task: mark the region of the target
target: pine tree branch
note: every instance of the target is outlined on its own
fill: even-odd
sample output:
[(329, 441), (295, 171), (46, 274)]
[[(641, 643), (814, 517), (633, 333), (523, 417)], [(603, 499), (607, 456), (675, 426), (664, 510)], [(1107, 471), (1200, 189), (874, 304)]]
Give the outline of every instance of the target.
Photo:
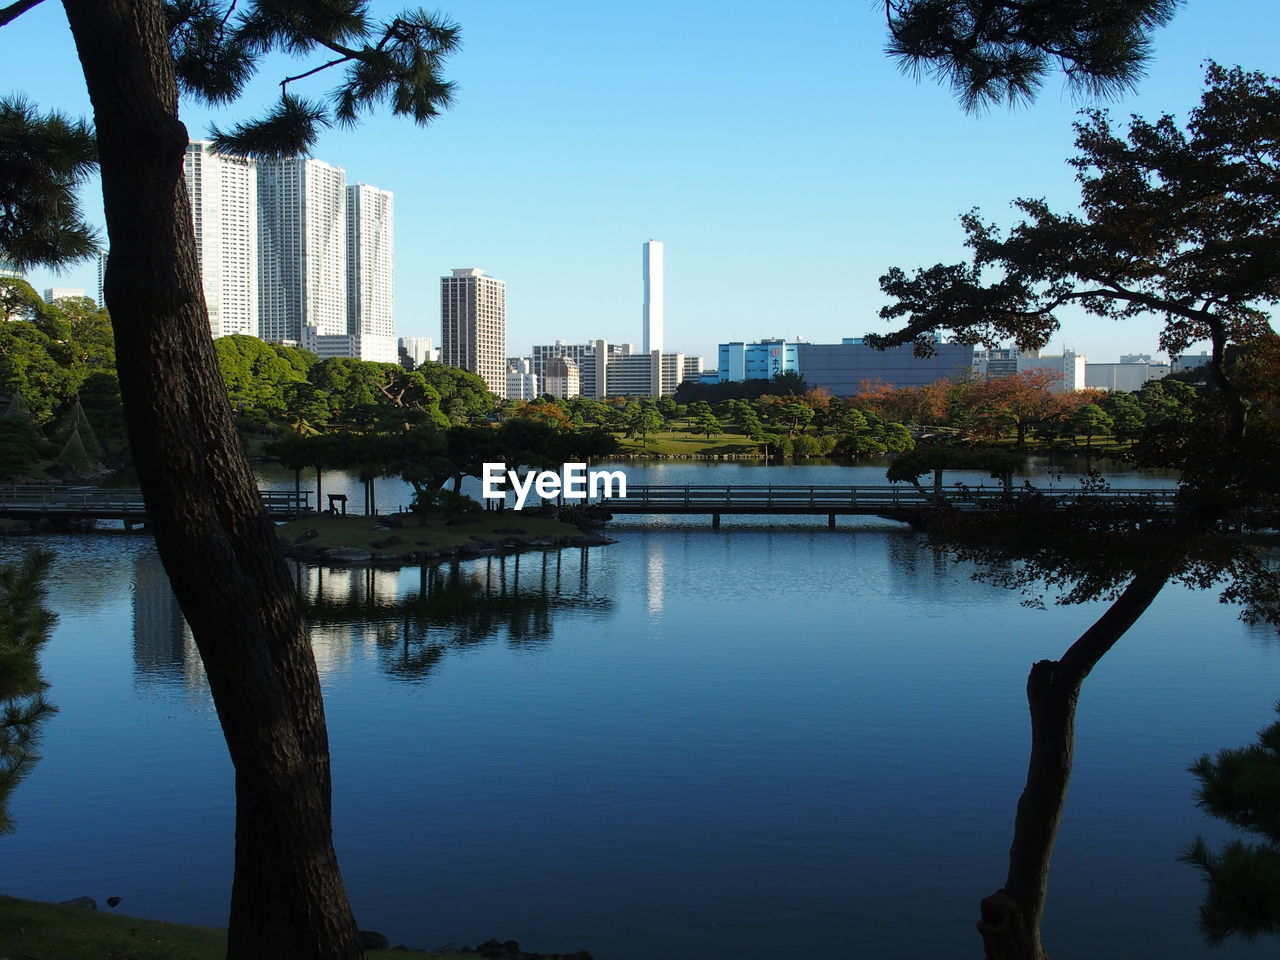
[(18, 0), (18, 1), (0, 10), (0, 27), (5, 26), (23, 14), (37, 6), (45, 0)]

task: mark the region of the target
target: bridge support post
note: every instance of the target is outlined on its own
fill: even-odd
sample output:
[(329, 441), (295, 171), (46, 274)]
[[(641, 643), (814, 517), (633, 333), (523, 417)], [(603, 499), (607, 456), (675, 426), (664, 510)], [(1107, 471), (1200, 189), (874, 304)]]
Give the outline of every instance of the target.
[(721, 515), (717, 513), (712, 515), (712, 525), (713, 529), (719, 529), (721, 524)]
[(836, 529), (836, 516), (834, 513), (828, 515), (828, 525), (829, 529)]

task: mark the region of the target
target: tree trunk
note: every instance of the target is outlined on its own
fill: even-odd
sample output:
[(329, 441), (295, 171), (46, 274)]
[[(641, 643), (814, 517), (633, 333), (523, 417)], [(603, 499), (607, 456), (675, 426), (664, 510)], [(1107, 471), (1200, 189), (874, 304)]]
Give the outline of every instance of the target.
[(1159, 569), (1138, 574), (1101, 617), (1057, 661), (1045, 660), (1034, 663), (1028, 678), (1027, 694), (1032, 724), (1031, 750), (1025, 787), (1017, 806), (1008, 875), (1004, 887), (982, 901), (978, 929), (984, 942), (986, 960), (1049, 960), (1040, 940), (1040, 926), (1047, 896), (1050, 860), (1065, 801), (1073, 761), (1075, 712), (1082, 684), (1093, 667), (1146, 610), (1172, 574), (1174, 563), (1164, 562)]
[(177, 92), (162, 6), (157, 0), (64, 0), (94, 109), (111, 254), (104, 290), (115, 330), (118, 370), (128, 433), (158, 550), (198, 646), (236, 773), (235, 871), (229, 919), (228, 956), (344, 960), (362, 956), (332, 843), (328, 742), (318, 676), (294, 589), (241, 447), (216, 361), (203, 300), (182, 169), (187, 133), (177, 116)]

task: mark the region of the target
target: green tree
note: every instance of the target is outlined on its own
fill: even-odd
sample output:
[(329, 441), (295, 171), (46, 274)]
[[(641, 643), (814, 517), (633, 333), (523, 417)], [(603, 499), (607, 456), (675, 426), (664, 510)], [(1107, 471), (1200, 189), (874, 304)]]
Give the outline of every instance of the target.
[[(213, 134), (223, 151), (260, 156), (302, 153), (325, 122), (350, 123), (379, 103), (423, 123), (449, 103), (451, 87), (439, 77), (443, 59), (458, 42), (455, 27), (413, 11), (382, 24), (357, 0), (274, 0), (236, 4), (225, 0), (62, 0), (94, 109), (94, 134), (111, 254), (104, 285), (116, 337), (118, 372), (134, 459), (161, 557), (198, 645), (237, 776), (236, 864), (228, 931), (229, 956), (355, 958), (362, 953), (332, 847), (328, 747), (318, 677), (294, 591), (237, 435), (209, 332), (181, 169), (188, 136), (177, 115), (179, 92), (216, 104), (234, 101), (261, 58), (277, 50), (298, 58), (324, 51), (323, 69), (345, 72), (328, 104), (305, 101), (285, 81), (278, 105), (266, 116)], [(0, 205), (57, 203), (49, 176), (59, 163), (56, 150), (38, 144), (0, 177)], [(56, 224), (38, 214), (23, 221), (6, 220), (1, 254), (20, 266), (68, 260), (86, 249), (42, 246), (40, 237)], [(1, 27), (37, 4), (24, 0), (0, 10)], [(37, 140), (55, 121), (33, 116), (22, 127)], [(69, 240), (79, 223), (75, 217), (57, 236)], [(91, 155), (67, 176), (74, 182)]]
[(705, 435), (708, 440), (723, 433), (720, 421), (713, 415), (709, 413), (694, 418), (694, 427), (697, 432)]
[(1134, 397), (1132, 393), (1117, 391), (1108, 395), (1102, 405), (1105, 412), (1111, 417), (1115, 436), (1121, 440), (1133, 440), (1141, 434), (1146, 422), (1146, 416), (1142, 405)]
[(1101, 407), (1095, 404), (1086, 404), (1079, 409), (1071, 419), (1071, 429), (1075, 435), (1085, 434), (1086, 438), (1086, 448), (1091, 450), (1091, 442), (1094, 435), (1104, 435), (1109, 433), (1113, 426), (1113, 420)]
[(1237, 839), (1228, 840), (1216, 851), (1200, 836), (1179, 857), (1200, 870), (1206, 883), (1205, 901), (1200, 910), (1200, 927), (1209, 945), (1217, 946), (1233, 935), (1251, 942), (1264, 935), (1280, 935), (1280, 721), (1259, 732), (1256, 743), (1242, 748), (1221, 750), (1213, 757), (1204, 754), (1189, 768), (1199, 782), (1196, 805), (1206, 813), (1258, 838), (1256, 844)]
[[(1160, 345), (1173, 353), (1202, 338), (1211, 342), (1210, 380), (1217, 387), (1174, 441), (1156, 448), (1164, 464), (1184, 471), (1180, 510), (1159, 531), (1142, 526), (1136, 518), (1088, 513), (1097, 507), (1083, 503), (1056, 520), (1048, 512), (1018, 519), (985, 521), (990, 527), (1035, 530), (1035, 538), (1018, 544), (1022, 576), (1072, 586), (1069, 597), (1113, 597), (1111, 607), (1058, 658), (1033, 665), (1026, 689), (1033, 723), (1031, 753), (1004, 885), (983, 902), (980, 926), (989, 957), (1044, 960), (1040, 923), (1046, 901), (1049, 864), (1072, 765), (1075, 710), (1084, 679), (1173, 577), (1202, 586), (1226, 576), (1229, 597), (1261, 596), (1280, 587), (1222, 536), (1230, 526), (1274, 522), (1276, 507), (1274, 481), (1277, 424), (1248, 417), (1259, 409), (1226, 365), (1227, 348), (1272, 336), (1266, 309), (1280, 301), (1280, 249), (1271, 241), (1280, 231), (1280, 143), (1273, 122), (1280, 109), (1280, 80), (1214, 65), (1207, 70), (1207, 88), (1184, 129), (1169, 115), (1153, 123), (1135, 117), (1124, 136), (1114, 133), (1106, 113), (1091, 110), (1077, 127), (1075, 166), (1082, 193), (1081, 214), (1056, 214), (1042, 200), (1020, 200), (1015, 205), (1025, 218), (1006, 233), (972, 213), (963, 218), (972, 260), (966, 263), (887, 273), (880, 282), (892, 300), (881, 316), (907, 322), (897, 333), (870, 339), (881, 346), (914, 342), (918, 353), (929, 353), (932, 332), (945, 328), (964, 341), (992, 343), (1011, 337), (1019, 348), (1042, 347), (1057, 329), (1056, 311), (1069, 303), (1117, 320), (1151, 314), (1164, 320)], [(1108, 554), (1123, 540), (1128, 561)]]
[(306, 381), (308, 375), (282, 354), (283, 348), (255, 337), (243, 335), (230, 335), (213, 341), (219, 369), (231, 401), (236, 407), (265, 414), (279, 414), (285, 407), (285, 385)]
[(912, 75), (925, 72), (949, 83), (966, 111), (1001, 103), (1018, 104), (1032, 99), (1056, 62), (1071, 87), (1090, 96), (1103, 96), (1135, 88), (1150, 57), (1150, 32), (1170, 21), (1182, 0), (1110, 0), (1104, 5), (1085, 0), (910, 0), (883, 0), (890, 33), (888, 52)]

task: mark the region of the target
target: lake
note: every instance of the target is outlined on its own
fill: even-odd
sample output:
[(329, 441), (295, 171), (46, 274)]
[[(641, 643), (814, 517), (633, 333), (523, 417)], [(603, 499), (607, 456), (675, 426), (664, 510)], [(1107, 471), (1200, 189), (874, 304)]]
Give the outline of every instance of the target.
[[(298, 569), (323, 681), (334, 756), (336, 841), (359, 924), (419, 948), (510, 937), (537, 951), (591, 950), (598, 960), (860, 956), (894, 958), (981, 956), (976, 904), (1002, 883), (1029, 739), (1024, 679), (1033, 660), (1057, 656), (1101, 611), (1096, 607), (1026, 608), (1017, 594), (971, 580), (972, 568), (947, 561), (901, 524), (841, 518), (835, 530), (799, 518), (773, 526), (728, 516), (717, 531), (704, 519), (610, 524), (614, 545), (447, 564), (432, 572)], [(223, 925), (231, 875), (232, 773), (198, 661), (149, 540), (106, 534), (45, 538), (58, 555), (50, 592), (61, 619), (43, 660), (60, 713), (47, 724), (42, 760), (13, 797), (18, 832), (2, 838), (8, 894), (42, 899), (123, 896), (122, 912), (177, 921)], [(1053, 868), (1044, 939), (1053, 957), (1209, 957), (1195, 927), (1200, 875), (1174, 858), (1198, 832), (1215, 841), (1229, 833), (1196, 811), (1187, 765), (1201, 753), (1244, 744), (1273, 719), (1280, 678), (1280, 648), (1272, 631), (1244, 626), (1211, 594), (1170, 587), (1086, 681), (1080, 707), (1076, 767)], [(854, 477), (859, 468), (677, 463), (624, 466), (633, 482), (881, 483)], [(1274, 949), (1233, 944), (1211, 955), (1232, 958)], [(404, 491), (388, 481), (379, 485), (380, 506)], [(24, 541), (6, 540), (0, 552), (14, 557)]]

